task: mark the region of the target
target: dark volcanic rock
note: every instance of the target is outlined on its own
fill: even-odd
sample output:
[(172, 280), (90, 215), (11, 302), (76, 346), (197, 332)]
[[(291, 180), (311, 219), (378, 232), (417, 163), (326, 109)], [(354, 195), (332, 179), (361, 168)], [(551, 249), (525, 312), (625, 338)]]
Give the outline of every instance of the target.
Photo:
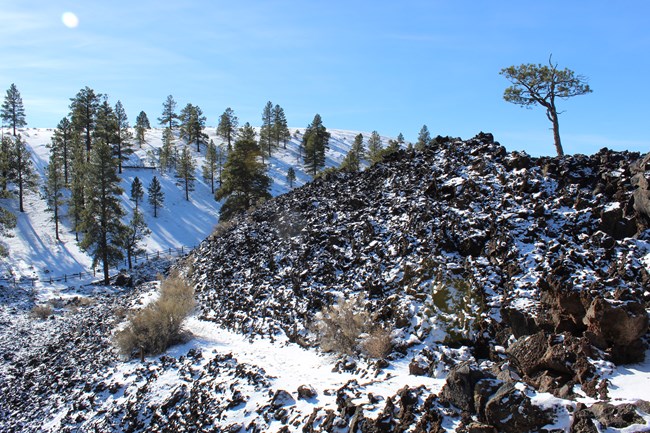
[(537, 432), (541, 431), (542, 427), (548, 424), (552, 424), (554, 420), (554, 415), (532, 404), (530, 400), (525, 394), (510, 383), (506, 383), (498, 390), (486, 404), (485, 412), (486, 422), (496, 427), (499, 431), (507, 433), (516, 433)]
[(450, 371), (440, 395), (441, 399), (453, 404), (463, 410), (473, 413), (476, 411), (474, 394), (475, 388), (480, 381), (495, 378), (491, 374), (482, 370), (469, 362), (465, 362), (454, 368)]

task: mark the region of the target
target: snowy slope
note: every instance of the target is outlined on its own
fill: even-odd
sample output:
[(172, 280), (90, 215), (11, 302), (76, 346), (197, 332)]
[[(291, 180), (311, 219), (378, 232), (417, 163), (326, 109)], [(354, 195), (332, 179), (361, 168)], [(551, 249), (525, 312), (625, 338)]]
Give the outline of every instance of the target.
[[(145, 250), (150, 253), (183, 247), (194, 247), (211, 233), (218, 221), (220, 205), (214, 198), (209, 183), (202, 178), (201, 169), (205, 159), (205, 146), (197, 153), (195, 145), (190, 145), (196, 164), (196, 175), (195, 190), (190, 193), (190, 200), (186, 202), (183, 188), (175, 179), (173, 171), (161, 174), (159, 170), (147, 168), (152, 166), (151, 154), (162, 145), (162, 129), (153, 129), (146, 132), (146, 144), (141, 148), (136, 147), (122, 174), (122, 204), (130, 218), (134, 205), (129, 198), (131, 183), (136, 176), (140, 179), (145, 189), (144, 203), (140, 205), (151, 233), (144, 242)], [(47, 279), (92, 271), (92, 259), (78, 247), (69, 219), (64, 214), (60, 227), (60, 242), (55, 241), (53, 222), (40, 186), (38, 191), (27, 192), (25, 202), (25, 213), (18, 212), (16, 200), (3, 200), (18, 217), (17, 227), (0, 240), (6, 244), (11, 255), (0, 262), (0, 278), (10, 279), (33, 278)], [(271, 193), (275, 196), (286, 192), (290, 189), (286, 179), (287, 168), (293, 167), (296, 173), (295, 189), (312, 179), (303, 171), (298, 149), (303, 129), (291, 128), (292, 136), (285, 149), (281, 146), (267, 162), (269, 175), (272, 179)], [(49, 146), (54, 129), (28, 128), (21, 132), (33, 154), (34, 165), (40, 179), (44, 178), (49, 156)], [(330, 148), (326, 156), (326, 167), (337, 166), (343, 159), (358, 132), (338, 130), (331, 130)], [(164, 207), (160, 209), (156, 219), (147, 201), (146, 190), (154, 175), (160, 180), (164, 196)], [(223, 142), (216, 134), (216, 127), (207, 127), (204, 132), (218, 145)], [(181, 146), (185, 143), (177, 137), (176, 144)], [(44, 289), (49, 290), (52, 285), (48, 283)], [(370, 133), (364, 133), (364, 137), (369, 137)], [(389, 138), (383, 137), (385, 144)], [(86, 277), (81, 282), (89, 282)]]

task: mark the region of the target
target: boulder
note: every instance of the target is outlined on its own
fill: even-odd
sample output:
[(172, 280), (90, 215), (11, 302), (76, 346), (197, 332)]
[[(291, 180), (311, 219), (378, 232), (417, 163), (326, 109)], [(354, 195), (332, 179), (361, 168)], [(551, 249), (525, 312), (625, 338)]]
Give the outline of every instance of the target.
[(474, 404), (474, 392), (476, 384), (482, 380), (487, 379), (494, 379), (494, 376), (482, 370), (477, 366), (468, 362), (463, 362), (450, 371), (440, 395), (442, 400), (453, 404), (461, 409), (472, 413), (476, 412)]
[(280, 389), (276, 391), (271, 401), (272, 408), (277, 409), (282, 407), (287, 406), (295, 405), (296, 403), (295, 399), (291, 395), (289, 392)]
[(618, 304), (614, 304), (598, 296), (590, 305), (585, 315), (584, 322), (587, 326), (591, 343), (603, 349), (610, 348), (613, 361), (617, 363), (641, 362), (644, 358), (644, 346), (641, 339), (647, 332), (649, 323), (648, 315), (644, 307), (638, 302), (630, 301)]
[(526, 396), (524, 392), (516, 388), (514, 384), (510, 383), (505, 383), (499, 389), (490, 399), (487, 403), (485, 409), (485, 414), (486, 422), (494, 426), (498, 431), (506, 433), (514, 433), (539, 432), (545, 425), (554, 423), (554, 416), (550, 410), (545, 410), (532, 404), (530, 398)]
[(312, 386), (308, 385), (300, 385), (297, 390), (298, 396), (299, 399), (303, 399), (308, 400), (313, 398), (317, 396), (317, 392), (316, 391)]

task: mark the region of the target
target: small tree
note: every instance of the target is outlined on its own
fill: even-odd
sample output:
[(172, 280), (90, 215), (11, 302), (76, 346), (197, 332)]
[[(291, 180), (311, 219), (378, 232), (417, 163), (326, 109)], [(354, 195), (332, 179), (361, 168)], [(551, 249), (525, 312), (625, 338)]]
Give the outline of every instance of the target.
[(131, 199), (135, 204), (135, 209), (137, 212), (139, 202), (141, 201), (144, 195), (144, 191), (143, 186), (141, 182), (137, 176), (136, 176), (133, 181), (131, 185), (131, 189), (130, 193), (131, 195)]
[(175, 166), (175, 150), (174, 139), (173, 134), (170, 128), (164, 128), (162, 136), (162, 145), (159, 152), (159, 157), (160, 171), (162, 175), (168, 170)]
[(69, 170), (72, 159), (72, 141), (74, 132), (72, 127), (72, 123), (65, 116), (59, 123), (53, 134), (52, 141), (50, 145), (51, 151), (57, 153), (63, 166), (64, 178), (65, 185), (68, 185), (69, 181)]
[(289, 184), (289, 188), (293, 188), (293, 185), (296, 179), (296, 176), (295, 171), (293, 167), (289, 167), (288, 171), (287, 172), (287, 180)]
[(260, 130), (259, 146), (262, 151), (267, 153), (270, 158), (272, 155), (272, 151), (276, 144), (273, 136), (274, 118), (273, 105), (271, 101), (268, 101), (263, 109), (262, 118), (262, 123)]
[(121, 102), (118, 100), (115, 107), (115, 123), (116, 127), (114, 151), (118, 158), (118, 172), (122, 174), (122, 163), (128, 159), (133, 152), (131, 140), (133, 139), (133, 136), (129, 130), (129, 125), (128, 118)]
[(16, 129), (26, 126), (25, 113), (21, 96), (16, 86), (12, 83), (6, 93), (5, 99), (0, 111), (0, 118), (8, 123), (13, 129), (13, 135), (16, 136)]
[(302, 142), (302, 146), (304, 150), (304, 163), (308, 172), (313, 176), (325, 165), (325, 156), (326, 152), (329, 148), (329, 139), (331, 135), (323, 124), (320, 114), (316, 114), (311, 124), (308, 125), (303, 135)]
[(374, 164), (381, 161), (383, 155), (382, 153), (383, 147), (381, 139), (377, 131), (373, 131), (368, 141), (368, 158), (371, 164)]
[(31, 159), (31, 152), (28, 150), (25, 142), (19, 134), (15, 137), (13, 149), (12, 166), (12, 170), (14, 181), (18, 187), (19, 197), (19, 208), (20, 212), (24, 212), (24, 194), (25, 190), (36, 188), (36, 176)]
[(547, 117), (552, 123), (554, 142), (558, 156), (562, 156), (564, 153), (560, 137), (558, 115), (556, 104), (556, 98), (564, 99), (593, 92), (582, 75), (575, 75), (574, 71), (567, 69), (559, 70), (549, 57), (549, 66), (538, 64), (523, 64), (519, 66), (511, 66), (501, 70), (499, 74), (505, 76), (513, 85), (504, 90), (504, 100), (528, 108), (538, 104), (545, 108)]
[(418, 135), (418, 139), (415, 146), (416, 149), (421, 150), (428, 146), (431, 142), (431, 138), (430, 133), (426, 124), (424, 125), (423, 125)]
[(87, 86), (80, 90), (74, 98), (71, 98), (70, 111), (71, 109), (71, 121), (76, 132), (83, 133), (86, 149), (86, 157), (90, 159), (90, 151), (92, 144), (92, 136), (96, 123), (97, 113), (100, 105), (100, 101), (102, 94), (93, 92), (95, 91)]
[(147, 227), (143, 214), (135, 208), (131, 219), (126, 226), (123, 233), (123, 246), (127, 256), (128, 268), (132, 270), (132, 258), (145, 251), (140, 246), (143, 239), (152, 232)]
[(361, 167), (361, 160), (365, 155), (365, 151), (363, 143), (363, 136), (360, 132), (355, 138), (353, 143), (349, 151), (346, 155), (339, 168), (341, 171), (350, 172), (358, 172)]
[(218, 158), (217, 149), (213, 141), (211, 139), (206, 150), (206, 155), (204, 164), (202, 167), (202, 173), (204, 180), (210, 183), (211, 189), (211, 193), (214, 194), (215, 174), (217, 170), (217, 160)]
[(185, 194), (185, 199), (189, 202), (189, 192), (194, 190), (194, 183), (196, 179), (195, 172), (196, 167), (189, 148), (186, 144), (183, 148), (177, 167), (177, 172), (176, 176), (184, 186)]
[(59, 235), (59, 223), (60, 217), (59, 213), (61, 208), (64, 203), (64, 196), (65, 180), (62, 160), (59, 154), (53, 150), (52, 150), (50, 154), (49, 164), (47, 168), (46, 180), (45, 181), (44, 190), (48, 205), (53, 212), (53, 219), (55, 223), (55, 236), (56, 240), (60, 240)]
[(220, 137), (227, 142), (227, 148), (229, 153), (232, 149), (232, 143), (236, 139), (238, 123), (238, 119), (233, 110), (229, 106), (220, 117), (216, 133)]
[(291, 137), (286, 118), (283, 108), (276, 104), (273, 110), (273, 117), (274, 121), (273, 130), (273, 135), (275, 142), (277, 148), (281, 141), (283, 144), (283, 148), (286, 149), (286, 145)]
[(150, 123), (148, 118), (145, 112), (142, 110), (136, 118), (135, 131), (136, 129), (136, 139), (138, 143), (140, 148), (146, 142), (145, 135), (146, 130), (151, 129)]
[(163, 206), (164, 200), (164, 194), (162, 190), (161, 185), (156, 176), (154, 176), (148, 188), (148, 196), (149, 204), (153, 207), (154, 211), (154, 217), (157, 217), (157, 210)]
[(175, 112), (176, 106), (176, 102), (171, 94), (169, 95), (163, 104), (163, 110), (161, 115), (158, 119), (159, 123), (163, 126), (167, 127), (171, 130), (178, 126), (178, 116)]

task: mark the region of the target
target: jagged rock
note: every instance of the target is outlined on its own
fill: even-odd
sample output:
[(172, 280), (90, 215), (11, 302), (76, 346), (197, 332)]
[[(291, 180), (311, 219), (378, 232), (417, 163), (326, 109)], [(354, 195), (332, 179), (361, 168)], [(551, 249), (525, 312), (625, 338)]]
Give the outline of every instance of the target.
[(533, 317), (523, 311), (514, 308), (506, 307), (502, 307), (501, 313), (504, 320), (510, 327), (515, 338), (533, 334), (539, 331), (539, 329)]
[(316, 391), (312, 386), (308, 385), (300, 385), (297, 390), (299, 400), (300, 399), (304, 399), (306, 400), (311, 399), (317, 396), (317, 392)]
[[(598, 421), (602, 427), (609, 428), (624, 428), (634, 424), (646, 425), (642, 417), (637, 414), (637, 407), (633, 404), (629, 404), (614, 405), (603, 402), (599, 402), (594, 404), (584, 411), (591, 413)], [(647, 426), (647, 430), (650, 430), (650, 426)]]
[(286, 406), (291, 406), (296, 404), (296, 402), (289, 392), (280, 389), (275, 392), (271, 401), (271, 408), (277, 409)]
[(497, 429), (493, 426), (488, 424), (484, 424), (479, 422), (471, 422), (466, 428), (467, 433), (498, 433)]
[(542, 359), (548, 349), (548, 342), (545, 332), (541, 331), (533, 335), (520, 338), (508, 348), (507, 352), (511, 357), (513, 363), (520, 372), (529, 376), (542, 368)]
[(553, 414), (538, 407), (532, 404), (529, 398), (520, 390), (516, 388), (514, 384), (507, 383), (502, 385), (486, 404), (485, 411), (486, 422), (494, 426), (500, 431), (506, 433), (514, 433), (539, 432), (543, 426), (553, 423), (554, 418)]
[(474, 392), (476, 385), (483, 379), (495, 379), (491, 374), (480, 369), (479, 367), (468, 362), (464, 362), (450, 371), (440, 394), (440, 398), (444, 401), (451, 403), (461, 409), (473, 413), (477, 411), (474, 405)]
[(132, 276), (124, 273), (120, 273), (115, 276), (113, 283), (113, 285), (117, 286), (126, 287), (133, 287), (133, 280)]
[(603, 349), (610, 347), (612, 359), (617, 363), (641, 362), (644, 358), (644, 346), (641, 340), (648, 330), (649, 319), (646, 310), (640, 303), (631, 301), (616, 305), (598, 296), (592, 303), (587, 310), (584, 321), (588, 328), (590, 338), (593, 344)]
[(420, 356), (411, 360), (409, 364), (409, 374), (419, 376), (424, 376), (428, 375), (430, 367), (429, 363), (424, 358)]

